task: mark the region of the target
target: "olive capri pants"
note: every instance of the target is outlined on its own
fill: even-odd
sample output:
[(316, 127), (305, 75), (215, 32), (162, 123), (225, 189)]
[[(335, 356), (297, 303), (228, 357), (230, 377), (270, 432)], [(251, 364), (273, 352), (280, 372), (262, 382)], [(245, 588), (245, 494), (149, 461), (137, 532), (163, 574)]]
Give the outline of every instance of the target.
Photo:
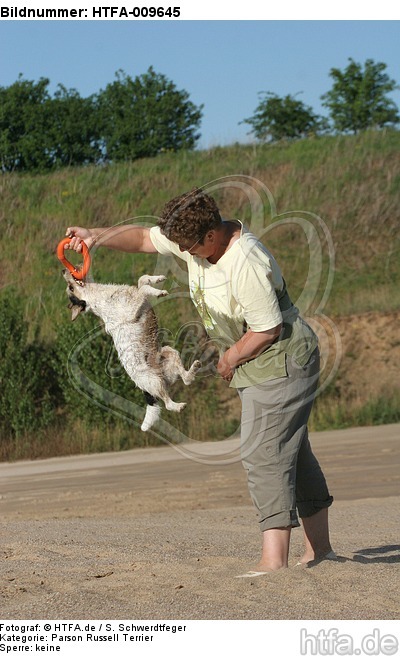
[(241, 455), (243, 465), (247, 472), (249, 492), (257, 511), (261, 530), (299, 526), (297, 509), (300, 517), (307, 517), (332, 504), (333, 498), (329, 494), (325, 478), (317, 460), (312, 452), (308, 436), (307, 425), (319, 378), (319, 352), (317, 347), (305, 367), (300, 367), (291, 356), (287, 356), (287, 377), (274, 379), (258, 385), (239, 389), (242, 406), (241, 429)]

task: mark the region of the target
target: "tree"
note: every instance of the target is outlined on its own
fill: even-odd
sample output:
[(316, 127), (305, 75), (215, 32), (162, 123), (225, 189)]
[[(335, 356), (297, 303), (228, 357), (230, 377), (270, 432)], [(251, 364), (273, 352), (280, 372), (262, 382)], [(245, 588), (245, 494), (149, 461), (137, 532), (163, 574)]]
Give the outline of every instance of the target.
[(196, 131), (201, 121), (203, 106), (197, 107), (189, 100), (189, 94), (183, 90), (177, 90), (175, 84), (167, 79), (164, 75), (158, 74), (150, 67), (146, 73), (133, 79), (122, 71), (117, 72), (116, 80), (99, 93), (98, 100), (102, 133), (104, 140), (106, 158), (112, 161), (125, 160), (132, 160), (142, 157), (154, 156), (165, 150), (193, 149), (200, 136)]
[(368, 128), (381, 128), (390, 124), (397, 124), (400, 120), (396, 104), (386, 95), (397, 88), (396, 82), (389, 77), (385, 71), (387, 67), (385, 63), (375, 63), (370, 59), (366, 60), (364, 67), (349, 57), (349, 64), (343, 72), (337, 68), (331, 68), (330, 75), (334, 81), (332, 89), (321, 97), (323, 103), (329, 110), (335, 129), (340, 132), (351, 131), (355, 133)]
[(82, 98), (75, 89), (66, 89), (63, 85), (59, 84), (53, 98), (46, 102), (48, 132), (48, 141), (50, 145), (52, 165), (56, 167), (72, 165), (80, 165), (99, 162), (102, 158), (102, 143), (97, 113), (96, 96)]
[(48, 93), (49, 80), (43, 77), (37, 82), (24, 80), (21, 75), (11, 87), (0, 87), (0, 171), (6, 172), (13, 171), (46, 170), (71, 165), (83, 165), (104, 161), (133, 160), (140, 157), (153, 156), (164, 150), (192, 149), (201, 135), (196, 132), (201, 120), (203, 106), (197, 107), (190, 101), (188, 93), (176, 89), (175, 85), (164, 76), (149, 68), (147, 73), (133, 79), (122, 71), (118, 72), (116, 81), (108, 85), (105, 90), (83, 99), (75, 89), (68, 90), (60, 83), (53, 97)]
[(282, 98), (271, 92), (261, 92), (265, 96), (261, 101), (256, 109), (255, 113), (251, 118), (245, 119), (240, 123), (247, 123), (252, 126), (252, 132), (256, 138), (265, 141), (277, 141), (283, 139), (297, 139), (305, 137), (311, 134), (317, 134), (326, 128), (326, 124), (324, 119), (314, 114), (311, 108), (293, 96), (287, 95)]
[(51, 167), (51, 160), (46, 143), (48, 130), (44, 108), (45, 103), (49, 101), (50, 97), (48, 91), (49, 80), (43, 77), (37, 82), (23, 80), (21, 74), (17, 81), (8, 88), (0, 87), (0, 154), (1, 170), (6, 171), (19, 171)]
[(42, 78), (37, 82), (25, 80), (20, 75), (16, 83), (7, 88), (0, 87), (0, 167), (3, 172), (12, 171), (47, 170), (66, 165), (78, 165), (98, 162), (102, 157), (101, 143), (96, 111), (95, 97), (81, 98), (76, 90), (68, 90), (60, 84), (53, 98), (48, 91), (49, 82), (48, 78)]

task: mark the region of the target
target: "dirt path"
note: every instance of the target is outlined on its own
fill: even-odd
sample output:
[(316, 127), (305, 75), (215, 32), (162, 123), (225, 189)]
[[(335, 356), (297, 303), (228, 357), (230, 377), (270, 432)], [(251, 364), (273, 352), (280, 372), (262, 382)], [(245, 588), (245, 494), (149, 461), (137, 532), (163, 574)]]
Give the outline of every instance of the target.
[[(171, 447), (0, 465), (1, 557), (0, 615), (5, 619), (125, 619), (129, 617), (156, 619), (393, 619), (399, 615), (400, 557), (398, 514), (400, 471), (400, 424), (312, 434), (313, 448), (323, 466), (335, 501), (330, 515), (334, 547), (342, 558), (336, 563), (325, 562), (312, 569), (293, 568), (255, 581), (233, 578), (257, 560), (260, 538), (253, 508), (250, 502), (243, 468), (239, 461), (222, 464), (227, 454), (237, 452), (237, 441), (196, 446), (197, 454), (188, 459)], [(301, 553), (301, 530), (293, 531), (291, 566)]]

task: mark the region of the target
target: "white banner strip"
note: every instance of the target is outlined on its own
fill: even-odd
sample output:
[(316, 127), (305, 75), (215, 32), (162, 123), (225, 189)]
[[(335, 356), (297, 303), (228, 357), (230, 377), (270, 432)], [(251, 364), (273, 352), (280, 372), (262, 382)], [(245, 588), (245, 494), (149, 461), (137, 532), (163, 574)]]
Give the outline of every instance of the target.
[(329, 654), (382, 655), (399, 655), (399, 624), (394, 621), (319, 621), (287, 621), (283, 620), (269, 621), (216, 621), (108, 620), (62, 620), (40, 621), (0, 620), (0, 651), (8, 655), (17, 652), (52, 652), (67, 656), (85, 656), (92, 647), (96, 654), (117, 654), (123, 656), (139, 652), (151, 656), (155, 654), (172, 653), (176, 656), (183, 656), (218, 652), (221, 648), (225, 654), (232, 648), (235, 654), (248, 652), (249, 647), (268, 643), (267, 652), (297, 655)]
[(312, 0), (304, 4), (294, 0), (283, 3), (253, 2), (215, 2), (210, 0), (199, 2), (191, 0), (160, 0), (156, 2), (149, 0), (132, 0), (124, 4), (111, 2), (86, 3), (82, 0), (72, 1), (38, 0), (38, 2), (14, 0), (0, 2), (0, 20), (34, 20), (127, 21), (150, 20), (166, 21), (187, 20), (344, 20), (398, 20), (400, 16), (400, 5), (387, 1), (376, 3), (350, 3), (343, 0), (326, 5), (318, 0)]

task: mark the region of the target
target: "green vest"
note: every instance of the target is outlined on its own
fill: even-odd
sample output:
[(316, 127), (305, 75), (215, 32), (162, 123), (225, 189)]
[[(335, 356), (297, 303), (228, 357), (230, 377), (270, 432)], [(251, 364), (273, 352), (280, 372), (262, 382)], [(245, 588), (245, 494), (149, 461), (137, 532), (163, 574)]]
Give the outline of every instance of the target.
[(283, 319), (282, 331), (278, 339), (257, 357), (237, 367), (229, 387), (243, 388), (259, 384), (277, 378), (287, 377), (286, 360), (287, 355), (291, 355), (299, 366), (304, 367), (318, 344), (318, 338), (309, 325), (300, 317), (298, 309), (291, 301), (284, 282), (283, 290), (277, 293), (279, 304)]

